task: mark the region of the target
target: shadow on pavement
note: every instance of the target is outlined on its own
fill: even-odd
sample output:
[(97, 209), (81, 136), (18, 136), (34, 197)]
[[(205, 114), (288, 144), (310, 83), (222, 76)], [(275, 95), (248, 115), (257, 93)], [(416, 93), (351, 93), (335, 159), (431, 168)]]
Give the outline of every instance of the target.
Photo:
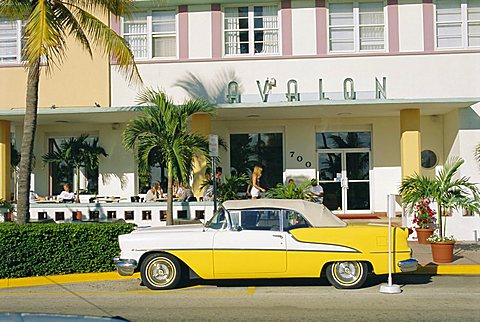
[[(248, 279), (226, 280), (204, 280), (198, 279), (189, 281), (184, 287), (200, 285), (210, 285), (220, 287), (247, 287), (252, 286), (259, 287), (264, 286), (268, 287), (281, 286), (296, 286), (300, 287), (323, 286), (331, 286), (329, 282), (323, 277), (319, 278), (302, 278), (280, 279)], [(400, 285), (417, 284), (428, 284), (432, 282), (431, 275), (426, 274), (420, 275), (407, 275), (397, 274), (393, 276), (393, 282)], [(388, 275), (375, 275), (370, 275), (362, 288), (377, 286), (388, 281)]]
[(198, 279), (189, 281), (187, 286), (200, 285), (212, 285), (220, 287), (235, 287), (262, 286), (330, 286), (330, 283), (324, 278), (291, 278), (289, 279), (246, 279), (224, 280), (204, 280)]

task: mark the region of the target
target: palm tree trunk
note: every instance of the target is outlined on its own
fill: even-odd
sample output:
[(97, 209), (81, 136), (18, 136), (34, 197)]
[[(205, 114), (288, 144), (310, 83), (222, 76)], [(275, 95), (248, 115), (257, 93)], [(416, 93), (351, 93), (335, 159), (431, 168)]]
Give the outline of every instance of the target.
[(167, 166), (168, 170), (167, 181), (167, 215), (166, 217), (167, 221), (167, 225), (173, 225), (173, 169), (172, 162), (168, 161)]
[(18, 193), (17, 214), (17, 223), (22, 224), (26, 223), (29, 212), (29, 197), (31, 178), (33, 154), (34, 142), (37, 123), (38, 94), (40, 75), (40, 61), (39, 59), (28, 68), (28, 71), (26, 101), (26, 107), (23, 130), (23, 134), (21, 148), (21, 159), (19, 165)]
[[(443, 239), (443, 233), (442, 216), (442, 208), (440, 204), (438, 204), (438, 211), (439, 225), (439, 235), (440, 239)], [(438, 201), (436, 202), (438, 203)]]
[(75, 202), (78, 203), (80, 202), (79, 196), (80, 174), (80, 166), (76, 165), (75, 167), (76, 179), (76, 198)]
[(18, 196), (18, 175), (17, 166), (14, 166), (13, 172), (13, 176), (14, 194), (14, 202), (17, 202)]

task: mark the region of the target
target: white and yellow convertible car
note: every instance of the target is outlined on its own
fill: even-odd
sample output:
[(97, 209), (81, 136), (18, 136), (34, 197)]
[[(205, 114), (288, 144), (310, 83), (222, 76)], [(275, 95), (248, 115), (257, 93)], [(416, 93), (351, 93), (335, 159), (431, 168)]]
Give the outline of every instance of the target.
[[(382, 274), (388, 273), (388, 226), (368, 225), (348, 225), (333, 214), (322, 205), (300, 200), (285, 200), (259, 199), (258, 200), (225, 201), (213, 218), (204, 225), (184, 225), (138, 229), (129, 234), (118, 236), (121, 252), (120, 257), (114, 259), (119, 275), (131, 275), (135, 272), (140, 271), (142, 281), (148, 288), (158, 290), (178, 287), (186, 279), (193, 277), (209, 279), (294, 278), (313, 278), (325, 275), (331, 284), (337, 288), (357, 288), (362, 286), (369, 273)], [(407, 244), (408, 230), (403, 228), (392, 228), (393, 256), (392, 273), (417, 270), (417, 261), (411, 258), (411, 250)]]

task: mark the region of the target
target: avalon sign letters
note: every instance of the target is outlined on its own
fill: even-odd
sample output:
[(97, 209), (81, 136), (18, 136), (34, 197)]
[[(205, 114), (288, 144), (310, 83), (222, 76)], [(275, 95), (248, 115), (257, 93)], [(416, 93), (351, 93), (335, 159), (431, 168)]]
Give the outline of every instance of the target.
[[(277, 86), (277, 82), (275, 78), (267, 78), (263, 84), (258, 80), (256, 82), (261, 101), (265, 103), (268, 102), (269, 96), (273, 88)], [(231, 81), (228, 83), (226, 99), (228, 103), (241, 103), (241, 98), (240, 87), (236, 81)], [(287, 81), (287, 91), (285, 95), (288, 102), (297, 101), (301, 101), (298, 83), (294, 78)], [(345, 78), (343, 82), (343, 100), (357, 100), (357, 92), (355, 91), (354, 80), (351, 78)], [(381, 83), (375, 76), (375, 99), (387, 99), (386, 84), (386, 77), (383, 77)], [(323, 79), (318, 79), (318, 100), (329, 100), (329, 99), (323, 89)]]

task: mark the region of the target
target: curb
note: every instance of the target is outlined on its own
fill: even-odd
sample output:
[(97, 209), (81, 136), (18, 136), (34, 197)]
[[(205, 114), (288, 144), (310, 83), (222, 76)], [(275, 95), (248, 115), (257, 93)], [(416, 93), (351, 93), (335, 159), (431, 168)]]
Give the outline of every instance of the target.
[(480, 265), (441, 265), (429, 264), (425, 266), (420, 266), (416, 271), (404, 274), (418, 274), (441, 275), (480, 275)]
[[(0, 289), (4, 289), (22, 287), (27, 287), (48, 285), (90, 282), (136, 279), (139, 278), (139, 273), (136, 273), (131, 276), (121, 276), (116, 272), (106, 272), (104, 273), (91, 273), (75, 274), (61, 275), (43, 276), (19, 278), (5, 279), (0, 279)], [(480, 265), (438, 265), (431, 264), (424, 266), (420, 266), (417, 271), (406, 273), (400, 273), (403, 275), (469, 275), (480, 275)]]
[(0, 289), (21, 287), (38, 286), (58, 284), (65, 284), (87, 282), (105, 281), (114, 280), (125, 280), (139, 278), (139, 272), (131, 276), (121, 276), (116, 272), (106, 272), (104, 273), (94, 273), (72, 274), (63, 275), (41, 276), (20, 278), (4, 279), (0, 279)]

